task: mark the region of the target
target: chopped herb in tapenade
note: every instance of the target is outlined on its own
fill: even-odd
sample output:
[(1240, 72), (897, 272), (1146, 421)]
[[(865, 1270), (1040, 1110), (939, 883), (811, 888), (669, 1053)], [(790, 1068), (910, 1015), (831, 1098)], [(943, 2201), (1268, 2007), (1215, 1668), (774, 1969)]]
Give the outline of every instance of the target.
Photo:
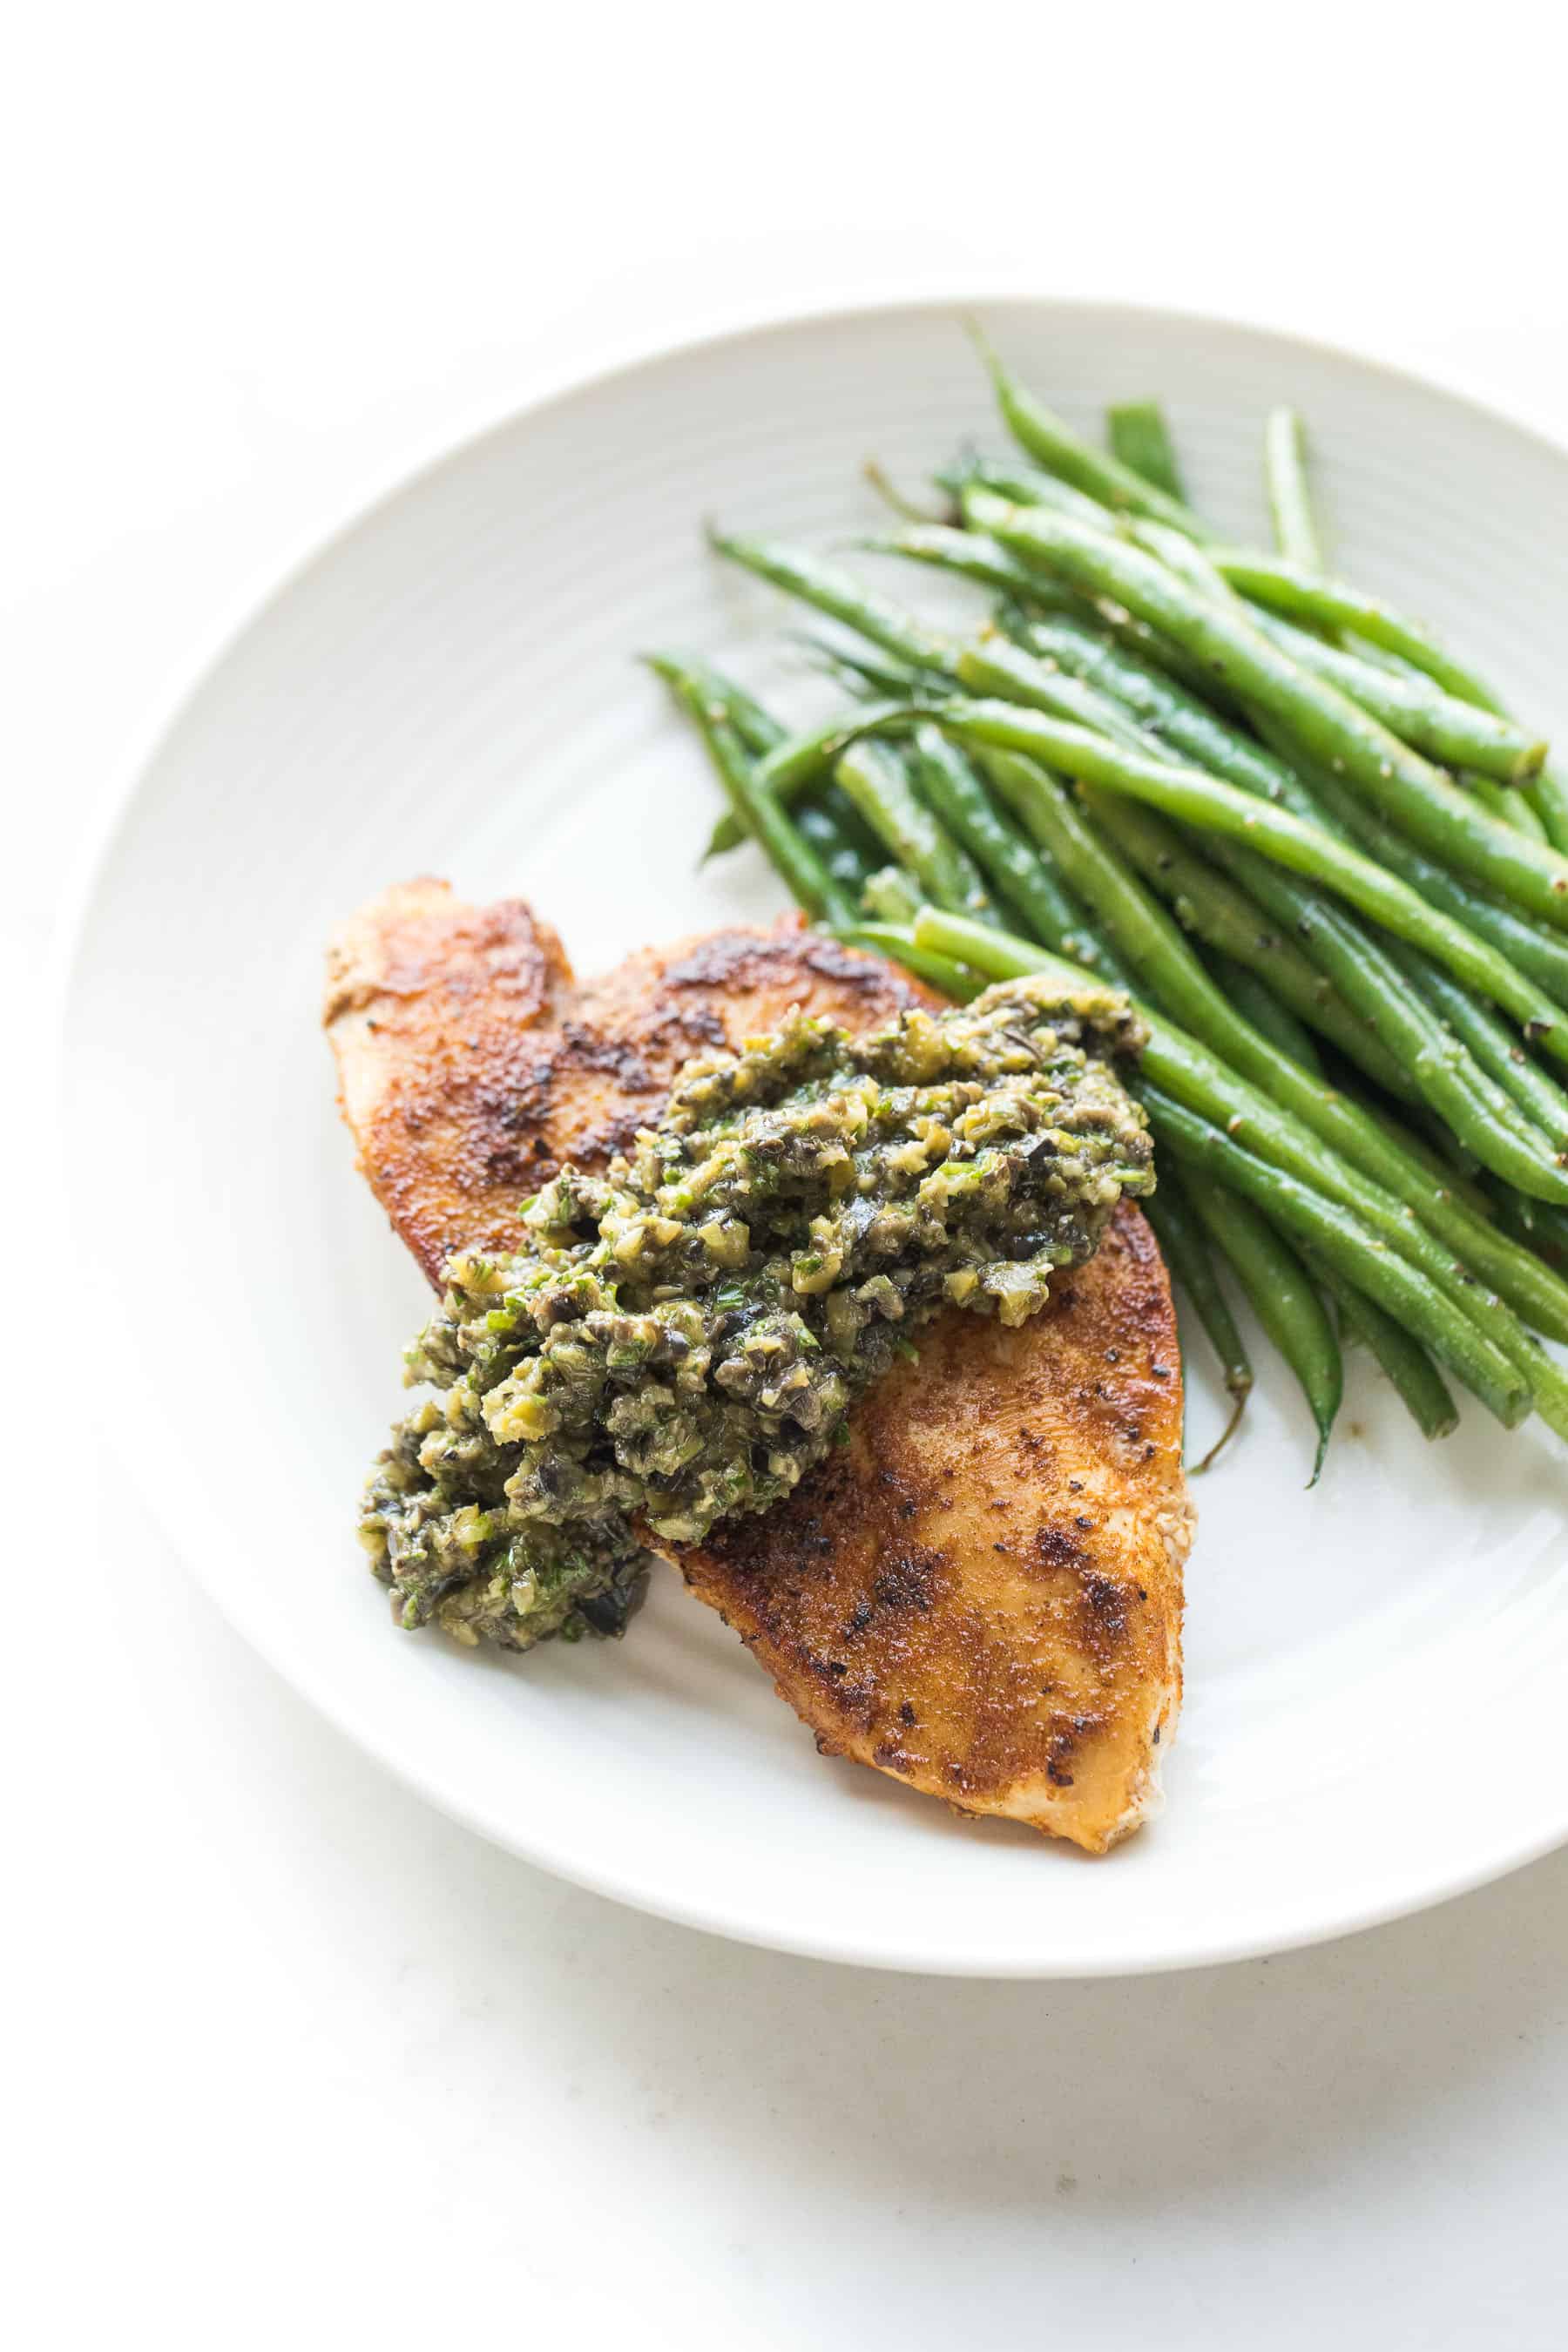
[(435, 1620), (460, 1639), (525, 1648), (550, 1635), (619, 1632), (635, 1601), (646, 1545), (699, 1541), (725, 1513), (766, 1509), (842, 1438), (846, 1411), (943, 1305), (977, 1308), (1016, 1325), (1044, 1305), (1051, 1269), (1090, 1255), (1119, 1198), (1152, 1190), (1152, 1148), (1142, 1114), (1103, 1057), (1139, 1050), (1142, 1034), (1124, 998), (1090, 986), (1067, 999), (1040, 979), (994, 986), (966, 1008), (906, 1014), (864, 1036), (800, 1015), (742, 1052), (690, 1063), (677, 1080), (665, 1115), (601, 1176), (565, 1169), (523, 1208), (518, 1251), (504, 1260), (462, 1252), (447, 1262), (443, 1309), (407, 1353), (407, 1380), (431, 1390), (399, 1423), (369, 1483), (361, 1534), (405, 1627)]

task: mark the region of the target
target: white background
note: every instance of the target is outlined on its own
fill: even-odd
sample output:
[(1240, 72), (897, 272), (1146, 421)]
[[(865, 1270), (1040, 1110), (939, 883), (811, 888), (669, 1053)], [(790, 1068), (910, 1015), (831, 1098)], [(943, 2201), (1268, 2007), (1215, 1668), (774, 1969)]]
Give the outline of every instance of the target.
[[(1102, 2346), (1555, 2347), (1563, 2330), (1568, 1855), (1424, 1918), (1273, 1962), (1119, 1986), (988, 1986), (861, 1974), (742, 1950), (622, 1913), (486, 1848), (398, 1792), (308, 1713), (231, 1635), (68, 1417), (84, 1343), (47, 1160), (46, 970), (58, 916), (86, 845), (175, 697), (253, 601), (337, 520), (447, 441), (587, 367), (691, 331), (862, 296), (1014, 291), (1145, 298), (1312, 331), (1431, 372), (1568, 436), (1561, 73), (1537, 7), (924, 9), (581, 9), (143, 4), (51, 8), (12, 47), (0, 100), (7, 355), (0, 373), (10, 1146), (3, 1168), (15, 1303), (5, 1387), (9, 1929), (0, 1944), (11, 2062), (23, 2260), (5, 2266), (21, 2346), (117, 2343), (143, 2325), (166, 2347), (489, 2340), (800, 2346), (1034, 2343), (1091, 2330)], [(1466, 1727), (1468, 1761), (1506, 1772), (1507, 1724)], [(92, 1366), (135, 1409), (135, 1365)], [(134, 1137), (103, 1138), (104, 1185)], [(1397, 1835), (1398, 1790), (1367, 1789)]]

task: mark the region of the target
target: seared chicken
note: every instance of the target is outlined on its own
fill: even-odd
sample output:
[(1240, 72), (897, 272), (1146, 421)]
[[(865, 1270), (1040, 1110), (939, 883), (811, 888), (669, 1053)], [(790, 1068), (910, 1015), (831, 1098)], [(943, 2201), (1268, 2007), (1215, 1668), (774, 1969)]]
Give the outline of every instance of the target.
[(771, 932), (731, 929), (633, 954), (601, 979), (577, 983), (557, 934), (516, 899), (476, 908), (455, 899), (445, 882), (425, 879), (395, 887), (349, 920), (329, 948), (325, 1023), (338, 1060), (342, 1111), (355, 1139), (362, 1169), (400, 1236), (433, 1283), (455, 1247), (502, 1247), (516, 1239), (518, 1204), (567, 1162), (599, 1169), (658, 1114), (676, 1073), (686, 1061), (775, 1028), (793, 1005), (860, 1030), (890, 1020), (902, 1007), (935, 1000), (886, 964), (785, 922)]
[[(723, 1521), (704, 1545), (672, 1551), (691, 1589), (731, 1623), (827, 1752), (848, 1756), (970, 1812), (1004, 1814), (1101, 1853), (1152, 1808), (1179, 1703), (1182, 1571), (1193, 1524), (1181, 1468), (1182, 1388), (1173, 1311), (1160, 1254), (1139, 1212), (1124, 1202), (1096, 1256), (1058, 1276), (1046, 1311), (1016, 1328), (954, 1309), (921, 1333), (918, 1361), (891, 1371), (850, 1413), (850, 1440), (769, 1513)], [(600, 1167), (653, 1117), (683, 1061), (776, 1026), (792, 1005), (863, 1030), (930, 996), (906, 975), (784, 921), (770, 931), (722, 930), (631, 957), (601, 980), (577, 984), (556, 935), (517, 900), (471, 908), (434, 880), (397, 887), (349, 921), (330, 951), (326, 1018), (363, 1171), (431, 1281), (456, 1246), (506, 1247), (517, 1232), (517, 1203), (564, 1163)]]

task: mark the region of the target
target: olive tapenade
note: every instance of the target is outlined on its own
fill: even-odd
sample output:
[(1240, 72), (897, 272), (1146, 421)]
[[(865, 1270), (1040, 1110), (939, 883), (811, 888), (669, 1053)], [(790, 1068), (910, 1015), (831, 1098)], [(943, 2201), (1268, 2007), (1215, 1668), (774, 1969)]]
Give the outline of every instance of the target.
[(361, 1534), (404, 1627), (436, 1621), (460, 1640), (525, 1648), (548, 1636), (620, 1632), (638, 1592), (646, 1547), (697, 1542), (726, 1514), (765, 1510), (845, 1436), (847, 1411), (943, 1306), (968, 1307), (1016, 1326), (1044, 1305), (1052, 1271), (1090, 1255), (1118, 1200), (1153, 1189), (1152, 1147), (1141, 1108), (1122, 1087), (1107, 1057), (1138, 1052), (1142, 1033), (1124, 997), (1090, 985), (1070, 996), (1043, 979), (1009, 982), (950, 1012), (913, 1011), (864, 1036), (797, 1014), (773, 1034), (685, 1066), (662, 1117), (601, 1175), (564, 1169), (521, 1209), (518, 1249), (506, 1258), (460, 1252), (446, 1265), (444, 1307), (406, 1355), (406, 1380), (425, 1390), (379, 1459), (365, 1496)]

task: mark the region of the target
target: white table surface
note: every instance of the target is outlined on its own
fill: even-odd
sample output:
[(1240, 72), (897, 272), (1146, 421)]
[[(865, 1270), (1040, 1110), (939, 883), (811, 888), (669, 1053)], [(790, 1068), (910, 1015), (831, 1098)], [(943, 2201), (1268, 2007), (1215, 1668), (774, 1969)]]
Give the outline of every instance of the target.
[[(10, 358), (4, 368), (5, 776), (13, 1135), (1, 1176), (18, 1302), (6, 1366), (10, 1874), (23, 1881), (1, 1948), (24, 2197), (18, 2346), (121, 2342), (136, 2315), (164, 2346), (423, 2343), (435, 2329), (574, 2343), (1003, 2345), (1092, 2331), (1103, 2346), (1553, 2347), (1563, 2340), (1568, 1854), (1417, 1920), (1276, 1961), (1126, 1984), (989, 1986), (858, 1973), (745, 1950), (626, 1914), (490, 1850), (394, 1789), (245, 1651), (73, 1426), (31, 1348), (36, 1316), (77, 1311), (43, 1138), (48, 1023), (39, 975), (82, 846), (181, 688), (261, 591), (342, 517), (451, 438), (603, 358), (746, 317), (873, 295), (1033, 290), (1163, 300), (1289, 325), (1429, 370), (1568, 436), (1559, 58), (1540, 47), (1544, 11), (1379, 8), (880, 11), (851, 6), (571, 11), (560, 28), (504, 6), (173, 5), (34, 11), (3, 98)], [(1507, 1726), (1485, 1740), (1505, 1782)]]

